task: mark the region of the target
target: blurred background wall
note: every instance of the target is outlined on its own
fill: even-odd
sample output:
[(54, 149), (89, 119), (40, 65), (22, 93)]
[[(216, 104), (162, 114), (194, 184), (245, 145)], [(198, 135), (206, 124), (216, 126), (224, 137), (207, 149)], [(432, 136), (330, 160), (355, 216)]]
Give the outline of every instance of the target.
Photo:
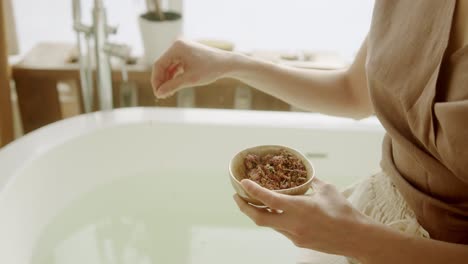
[[(212, 38), (228, 40), (236, 44), (237, 49), (249, 51), (255, 49), (294, 50), (299, 49), (336, 51), (347, 58), (352, 58), (359, 47), (368, 30), (372, 14), (373, 0), (215, 0), (184, 0), (184, 25), (185, 35), (190, 38)], [(71, 10), (71, 0), (13, 0), (14, 4), (21, 51), (23, 53), (29, 50), (37, 43), (43, 41), (75, 41), (75, 34), (71, 29), (72, 25)], [(137, 55), (142, 53), (141, 42), (137, 24), (137, 18), (144, 8), (145, 0), (106, 0), (110, 22), (119, 26), (119, 34), (112, 39), (130, 44)], [(83, 0), (83, 17), (89, 20), (92, 0)]]

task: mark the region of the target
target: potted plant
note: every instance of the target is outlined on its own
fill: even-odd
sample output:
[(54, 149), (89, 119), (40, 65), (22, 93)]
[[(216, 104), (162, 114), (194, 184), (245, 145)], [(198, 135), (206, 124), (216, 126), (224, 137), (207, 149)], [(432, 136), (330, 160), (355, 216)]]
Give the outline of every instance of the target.
[(139, 16), (139, 23), (144, 52), (144, 60), (147, 65), (152, 65), (155, 60), (161, 56), (182, 33), (182, 14), (175, 11), (167, 11), (163, 10), (160, 0), (146, 0), (147, 12)]

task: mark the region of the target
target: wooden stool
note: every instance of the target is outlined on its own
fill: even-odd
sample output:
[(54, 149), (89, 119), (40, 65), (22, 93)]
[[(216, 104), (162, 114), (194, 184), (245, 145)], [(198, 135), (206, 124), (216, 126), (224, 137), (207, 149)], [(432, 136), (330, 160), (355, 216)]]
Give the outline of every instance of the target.
[[(18, 64), (13, 66), (13, 76), (16, 86), (23, 127), (25, 133), (70, 116), (82, 113), (82, 105), (79, 70), (79, 66), (74, 60), (76, 52), (73, 44), (60, 43), (41, 43), (32, 49)], [(140, 63), (127, 65), (129, 81), (136, 85), (138, 92), (138, 106), (156, 106), (171, 107), (184, 106), (201, 108), (244, 109), (275, 111), (291, 111), (291, 106), (282, 101), (250, 87), (236, 80), (228, 79), (222, 79), (210, 85), (194, 88), (189, 93), (185, 93), (180, 96), (190, 98), (179, 98), (179, 101), (187, 99), (187, 102), (177, 102), (177, 96), (164, 100), (155, 101), (150, 83), (151, 69)], [(307, 68), (333, 69), (344, 66), (332, 60), (324, 59), (310, 62), (304, 62), (292, 66)], [(114, 106), (119, 107), (120, 86), (122, 82), (119, 66), (115, 66), (112, 73)], [(283, 64), (280, 54), (276, 53), (266, 58)], [(70, 88), (61, 91), (57, 89), (58, 84), (65, 84)], [(252, 53), (253, 57), (265, 57), (265, 55)], [(64, 97), (69, 98), (76, 98), (75, 102), (68, 100), (63, 100)]]
[(0, 147), (1, 147), (14, 140), (12, 108), (10, 90), (10, 73), (8, 63), (8, 54), (6, 34), (5, 12), (4, 1), (0, 1)]

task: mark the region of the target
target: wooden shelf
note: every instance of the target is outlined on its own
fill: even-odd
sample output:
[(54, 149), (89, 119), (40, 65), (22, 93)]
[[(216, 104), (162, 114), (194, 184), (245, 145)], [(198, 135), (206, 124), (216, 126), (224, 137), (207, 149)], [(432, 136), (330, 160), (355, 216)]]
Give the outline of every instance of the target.
[[(21, 116), (24, 132), (29, 132), (45, 125), (59, 120), (65, 117), (63, 107), (60, 101), (60, 95), (56, 88), (58, 83), (67, 83), (76, 91), (78, 108), (77, 113), (81, 113), (82, 105), (80, 84), (79, 67), (77, 63), (71, 63), (76, 60), (76, 51), (73, 44), (65, 43), (40, 43), (31, 50), (20, 62), (13, 66), (13, 78), (16, 83)], [(234, 108), (236, 98), (235, 94), (238, 87), (243, 87), (249, 89), (251, 97), (249, 109), (258, 110), (289, 111), (291, 107), (287, 103), (245, 85), (238, 81), (229, 79), (223, 79), (209, 85), (195, 88), (194, 92), (195, 97), (193, 106), (197, 108), (213, 108), (230, 109)], [(150, 84), (151, 72), (150, 68), (140, 63), (127, 65), (129, 80), (138, 86), (138, 106), (154, 106), (177, 107), (177, 96), (164, 100), (155, 101)], [(119, 107), (119, 88), (122, 81), (118, 65), (112, 71), (114, 102), (115, 107)], [(344, 67), (335, 61), (329, 60), (323, 62), (318, 61), (308, 65), (314, 68), (324, 64), (326, 69)], [(272, 61), (281, 62), (277, 53), (271, 57)], [(259, 54), (258, 56), (264, 58), (265, 54)], [(297, 67), (308, 66), (303, 63)]]

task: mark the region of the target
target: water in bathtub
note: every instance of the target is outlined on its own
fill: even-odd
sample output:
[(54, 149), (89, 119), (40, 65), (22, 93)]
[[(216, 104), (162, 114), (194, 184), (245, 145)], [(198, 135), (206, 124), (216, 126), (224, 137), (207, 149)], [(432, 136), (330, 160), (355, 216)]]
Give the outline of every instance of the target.
[[(294, 263), (296, 250), (290, 241), (273, 231), (256, 227), (250, 220), (239, 212), (232, 199), (233, 191), (226, 175), (210, 176), (211, 182), (203, 182), (203, 173), (194, 174), (190, 170), (176, 172), (170, 171), (156, 175), (150, 172), (120, 178), (116, 181), (105, 184), (79, 198), (70, 204), (53, 219), (44, 230), (36, 245), (32, 260), (32, 264), (128, 264), (185, 263), (191, 264), (230, 263)], [(182, 177), (187, 180), (181, 182)], [(216, 172), (205, 171), (212, 174)]]

